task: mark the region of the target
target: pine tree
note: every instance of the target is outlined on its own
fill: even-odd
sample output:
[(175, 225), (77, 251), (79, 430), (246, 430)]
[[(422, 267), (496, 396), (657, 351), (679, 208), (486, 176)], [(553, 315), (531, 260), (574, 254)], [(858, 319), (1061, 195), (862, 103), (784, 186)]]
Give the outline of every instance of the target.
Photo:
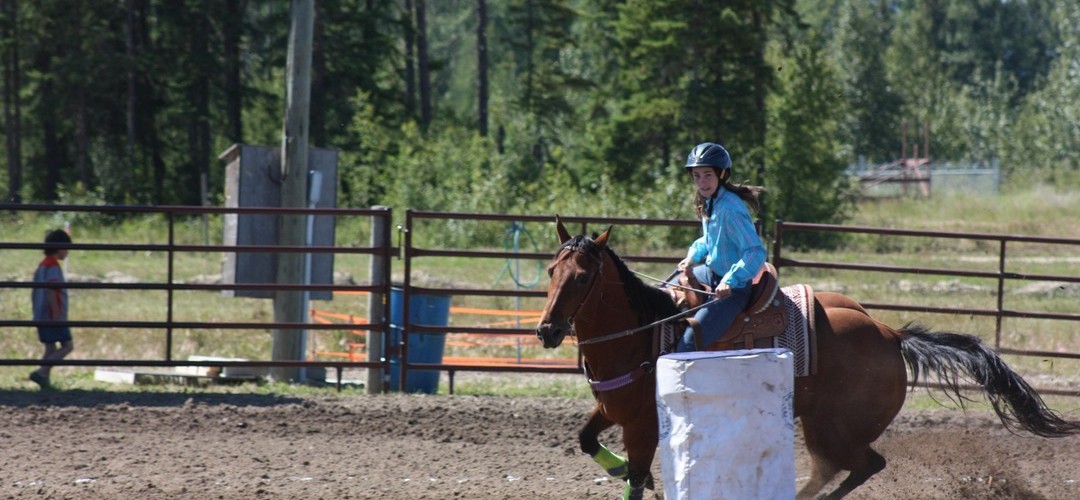
[[(769, 102), (769, 135), (767, 147), (767, 183), (768, 192), (767, 215), (770, 220), (781, 219), (790, 221), (826, 223), (841, 222), (850, 199), (845, 174), (846, 166), (836, 137), (845, 112), (839, 77), (820, 48), (821, 42), (795, 45), (785, 50), (790, 56), (775, 56), (785, 67), (776, 89)], [(827, 241), (804, 238), (818, 238), (822, 235), (796, 235), (788, 243), (820, 245)], [(780, 47), (774, 47), (774, 51), (781, 52)]]

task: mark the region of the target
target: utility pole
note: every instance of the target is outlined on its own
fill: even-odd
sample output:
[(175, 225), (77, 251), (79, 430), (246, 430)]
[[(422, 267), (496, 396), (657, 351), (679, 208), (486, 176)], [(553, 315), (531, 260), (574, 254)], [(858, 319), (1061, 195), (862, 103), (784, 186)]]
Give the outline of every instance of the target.
[[(314, 13), (313, 0), (291, 0), (291, 20), (286, 73), (286, 109), (282, 141), (281, 182), (281, 208), (303, 208), (307, 206), (308, 180), (308, 143), (312, 46)], [(274, 322), (279, 323), (301, 323), (305, 317), (305, 293), (301, 291), (276, 291), (274, 295)], [(304, 356), (303, 329), (274, 329), (272, 341), (272, 360), (302, 360)], [(277, 284), (301, 284), (304, 278), (304, 254), (292, 252), (277, 254)], [(279, 245), (292, 246), (304, 246), (306, 231), (304, 214), (279, 215)], [(271, 370), (272, 379), (280, 381), (298, 381), (299, 368), (276, 367)]]

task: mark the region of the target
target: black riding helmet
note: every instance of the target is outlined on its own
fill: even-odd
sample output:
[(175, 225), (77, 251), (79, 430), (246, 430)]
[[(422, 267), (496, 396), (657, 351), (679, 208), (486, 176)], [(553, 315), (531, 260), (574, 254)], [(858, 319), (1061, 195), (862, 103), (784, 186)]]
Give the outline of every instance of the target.
[(731, 162), (729, 154), (721, 145), (709, 142), (698, 144), (688, 155), (687, 163), (685, 167), (688, 171), (695, 167), (707, 166), (722, 170), (729, 170), (731, 167)]

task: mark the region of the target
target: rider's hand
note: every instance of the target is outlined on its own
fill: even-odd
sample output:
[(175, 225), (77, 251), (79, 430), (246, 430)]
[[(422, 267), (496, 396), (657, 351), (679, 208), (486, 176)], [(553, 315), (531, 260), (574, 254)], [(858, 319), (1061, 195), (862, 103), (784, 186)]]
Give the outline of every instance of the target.
[(721, 283), (717, 285), (716, 289), (714, 290), (714, 294), (717, 300), (722, 300), (728, 297), (732, 294), (732, 289), (729, 285)]
[(677, 270), (680, 272), (686, 272), (687, 270), (692, 268), (692, 263), (690, 258), (685, 258), (677, 264)]

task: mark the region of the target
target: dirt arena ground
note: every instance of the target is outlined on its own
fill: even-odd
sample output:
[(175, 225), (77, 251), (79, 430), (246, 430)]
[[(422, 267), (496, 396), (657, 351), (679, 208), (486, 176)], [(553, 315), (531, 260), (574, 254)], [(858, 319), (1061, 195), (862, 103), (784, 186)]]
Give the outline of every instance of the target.
[[(598, 467), (576, 450), (576, 433), (591, 405), (587, 400), (453, 396), (348, 396), (291, 397), (252, 395), (0, 391), (0, 498), (202, 499), (277, 498), (330, 499), (547, 499), (616, 498), (622, 487), (604, 477)], [(889, 467), (848, 498), (857, 499), (1080, 499), (1080, 437), (1052, 440), (1008, 434), (988, 411), (905, 410), (876, 446), (889, 459)], [(807, 458), (797, 435), (796, 458), (799, 484), (806, 480)], [(618, 442), (618, 433), (603, 435), (608, 443)], [(660, 479), (659, 465), (654, 463), (654, 474)], [(659, 491), (646, 498), (661, 498)]]

